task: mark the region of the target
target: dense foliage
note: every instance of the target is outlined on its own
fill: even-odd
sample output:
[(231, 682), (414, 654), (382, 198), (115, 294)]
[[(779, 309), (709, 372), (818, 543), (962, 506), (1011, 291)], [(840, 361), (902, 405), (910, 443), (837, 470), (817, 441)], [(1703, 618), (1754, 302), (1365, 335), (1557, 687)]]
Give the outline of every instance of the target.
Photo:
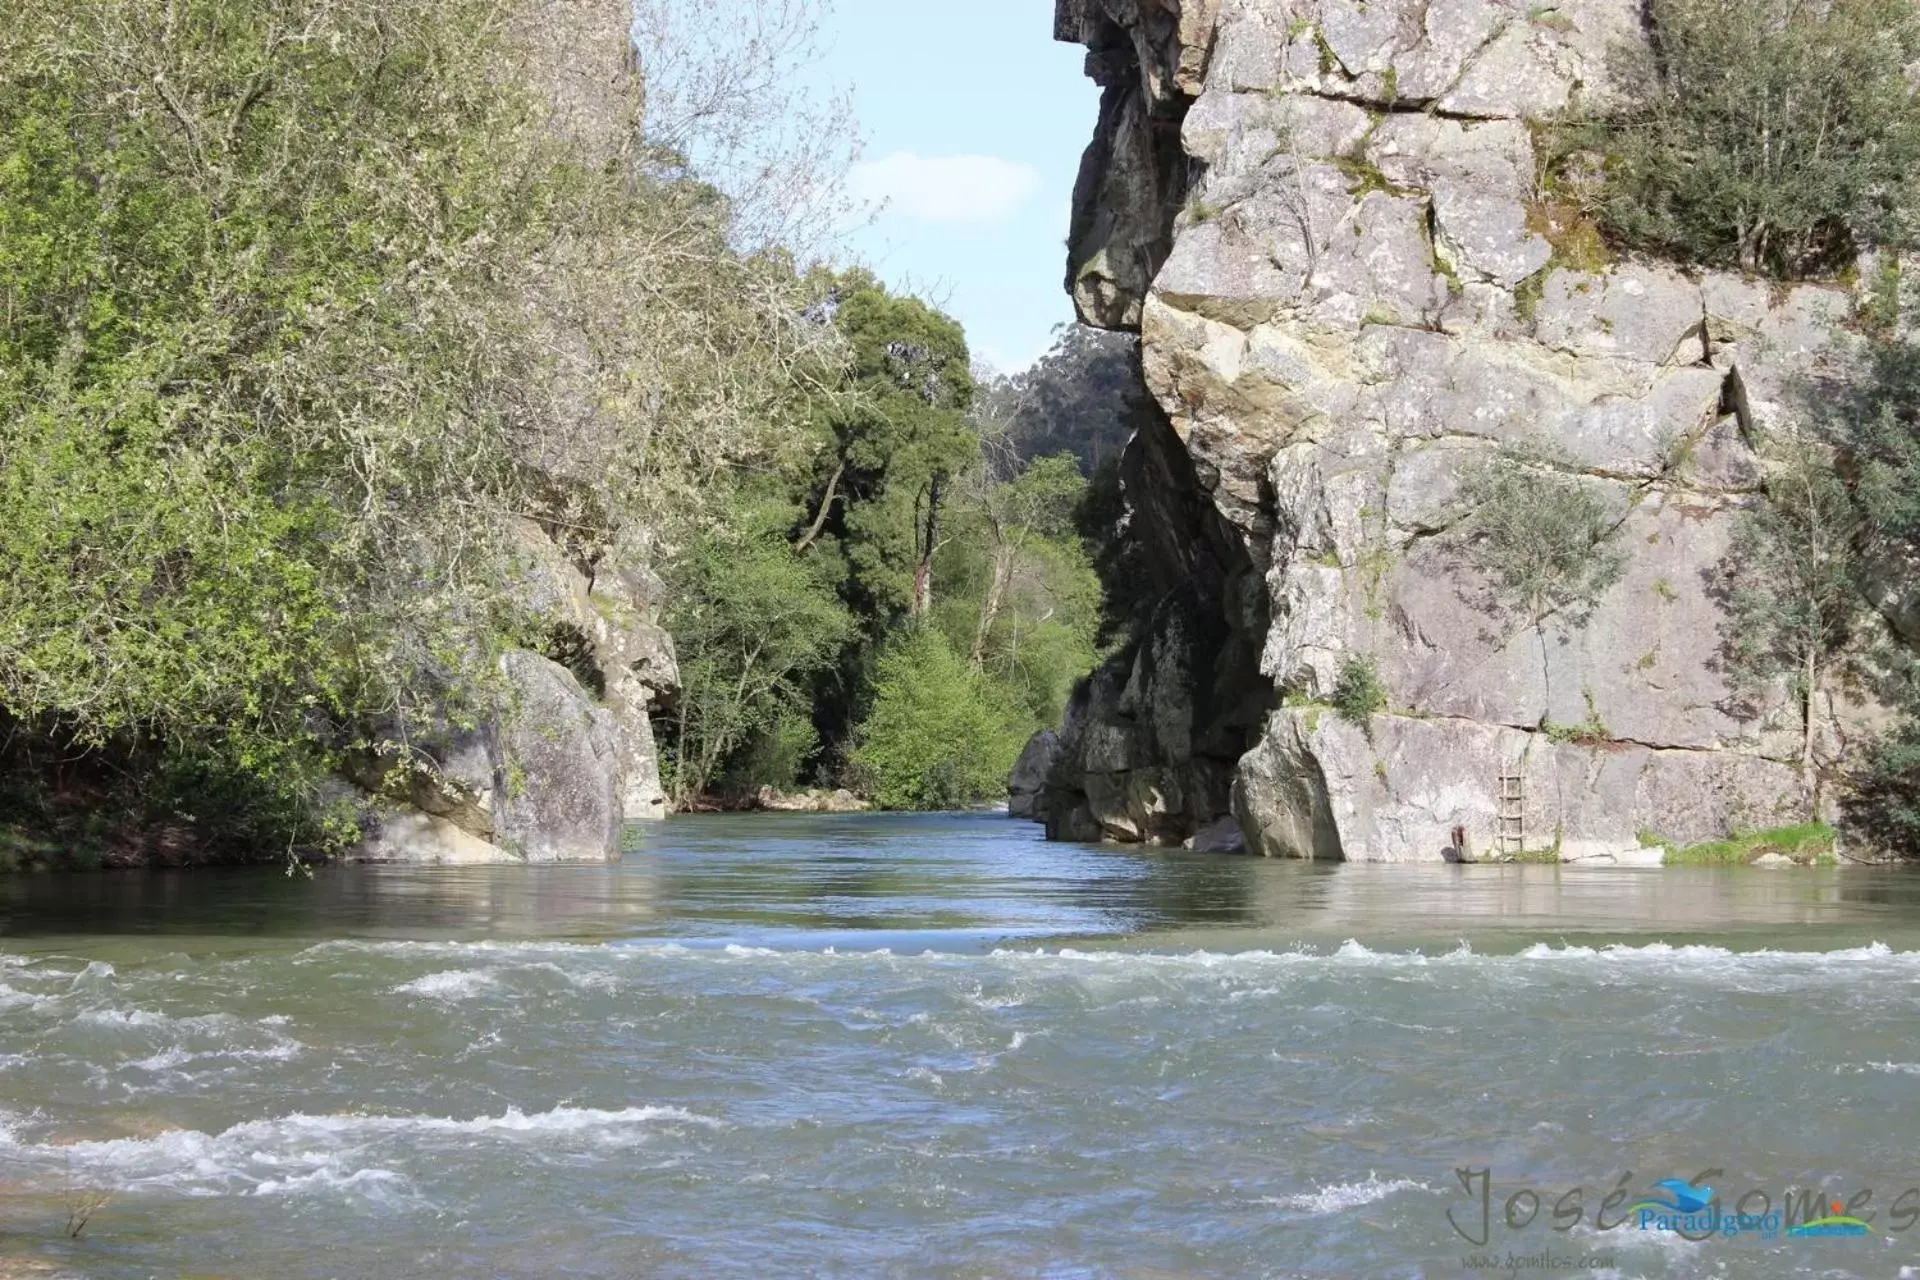
[[(684, 686), (669, 738), (675, 795), (681, 804), (726, 803), (797, 783), (865, 788), (885, 807), (936, 807), (987, 802), (1002, 794), (1005, 774), (1026, 735), (1059, 719), (1075, 681), (1094, 665), (1100, 588), (1073, 520), (1086, 484), (1074, 456), (1024, 457), (1014, 439), (1013, 401), (979, 392), (960, 327), (920, 300), (893, 294), (864, 272), (814, 276), (810, 315), (839, 334), (851, 356), (839, 381), (821, 389), (808, 425), (809, 444), (794, 464), (736, 476), (729, 491), (734, 510), (757, 512), (753, 557), (710, 540), (687, 549), (669, 569), (679, 602), (669, 620), (682, 654)], [(809, 621), (813, 644), (784, 646), (772, 617)]]
[(874, 703), (860, 730), (853, 759), (871, 783), (873, 798), (884, 807), (907, 809), (957, 808), (1004, 794), (1007, 775), (1034, 724), (1030, 716), (1012, 703), (1008, 690), (958, 655), (945, 637), (931, 627), (911, 627), (882, 650), (877, 663)]
[(1920, 54), (1920, 24), (1910, 0), (1649, 0), (1652, 43), (1634, 42), (1619, 55), (1624, 91), (1614, 111), (1562, 133), (1558, 193), (1582, 197), (1605, 227), (1624, 243), (1687, 261), (1795, 278), (1834, 273), (1850, 265), (1860, 247), (1902, 247), (1913, 236), (1913, 185), (1920, 160), (1920, 124), (1908, 69)]
[(698, 517), (716, 473), (781, 452), (833, 351), (799, 315), (800, 280), (776, 257), (745, 258), (729, 248), (727, 202), (636, 141), (628, 102), (594, 139), (554, 126), (546, 99), (520, 84), (526, 12), (506, 0), (6, 0), (0, 10), (0, 495), (0, 719), (77, 753), (157, 771), (143, 794), (163, 804), (174, 774), (225, 779), (272, 838), (324, 842), (319, 794), (340, 752), (471, 686), (517, 624), (500, 569), (511, 515), (539, 516), (585, 561), (641, 511), (655, 529)]
[[(1850, 583), (1858, 592), (1843, 619), (1849, 639), (1867, 602), (1877, 603), (1898, 617), (1910, 610), (1916, 587), (1910, 567), (1920, 561), (1920, 352), (1908, 337), (1884, 333), (1872, 340), (1866, 364), (1841, 397), (1817, 404), (1813, 415), (1835, 464), (1822, 485), (1839, 486), (1852, 507), (1839, 513), (1851, 538), (1842, 553)], [(1904, 713), (1904, 719), (1853, 763), (1847, 809), (1852, 825), (1874, 843), (1909, 856), (1920, 856), (1920, 672), (1907, 646), (1892, 644), (1849, 656), (1828, 648), (1818, 658), (1830, 669), (1850, 657), (1864, 660), (1884, 697)], [(1799, 553), (1804, 559), (1814, 548), (1803, 544)]]
[(1563, 614), (1578, 622), (1617, 580), (1625, 567), (1624, 553), (1610, 544), (1617, 522), (1594, 491), (1578, 477), (1556, 469), (1556, 459), (1531, 450), (1509, 448), (1466, 474), (1460, 499), (1468, 513), (1460, 528), (1464, 555), (1492, 584), (1498, 603), (1538, 630), (1549, 616)]

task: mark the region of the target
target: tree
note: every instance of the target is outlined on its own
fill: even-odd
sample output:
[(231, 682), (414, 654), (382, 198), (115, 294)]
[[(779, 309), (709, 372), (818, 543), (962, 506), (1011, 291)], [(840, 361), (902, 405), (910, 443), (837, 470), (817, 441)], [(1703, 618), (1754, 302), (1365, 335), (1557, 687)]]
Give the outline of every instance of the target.
[(1546, 619), (1562, 612), (1579, 621), (1618, 580), (1625, 566), (1624, 553), (1607, 545), (1617, 525), (1604, 504), (1580, 479), (1554, 471), (1552, 459), (1526, 450), (1508, 449), (1467, 473), (1461, 496), (1468, 513), (1461, 527), (1467, 558), (1490, 580), (1502, 602), (1522, 615), (1528, 624), (1543, 633)]
[[(1906, 69), (1920, 54), (1920, 24), (1910, 0), (1649, 0), (1652, 43), (1635, 42), (1620, 58), (1621, 106), (1561, 135), (1560, 155), (1600, 157), (1604, 177), (1588, 204), (1609, 230), (1628, 244), (1704, 265), (1727, 266), (1792, 278), (1838, 271), (1866, 244), (1898, 249), (1913, 235), (1914, 173), (1920, 170), (1920, 117)], [(1562, 179), (1576, 178), (1583, 162), (1560, 166)], [(1562, 192), (1578, 190), (1578, 181), (1561, 181)]]
[[(343, 752), (377, 727), (429, 717), (492, 669), (490, 654), (516, 634), (507, 530), (522, 515), (559, 531), (582, 568), (638, 522), (680, 538), (709, 521), (714, 476), (794, 451), (816, 390), (836, 380), (837, 336), (804, 318), (800, 282), (781, 254), (736, 252), (730, 201), (634, 134), (640, 95), (618, 72), (630, 46), (616, 10), (595, 39), (555, 49), (554, 9), (535, 0), (0, 0), (0, 501), (0, 714), (76, 754), (142, 758), (159, 749), (236, 773), (279, 798), (314, 800)], [(564, 57), (565, 85), (540, 81)]]
[(1003, 484), (985, 483), (979, 497), (979, 507), (989, 539), (991, 569), (970, 648), (970, 659), (977, 670), (984, 666), (990, 641), (1025, 551), (1042, 540), (1061, 538), (1070, 531), (1072, 514), (1086, 486), (1075, 458), (1068, 453), (1036, 460), (1014, 479)]
[(671, 780), (675, 802), (685, 805), (705, 794), (738, 750), (759, 747), (780, 757), (779, 772), (791, 774), (811, 745), (795, 745), (796, 732), (809, 706), (812, 677), (831, 664), (852, 629), (852, 620), (818, 572), (793, 549), (776, 523), (765, 516), (705, 535), (672, 565), (670, 585), (675, 602), (666, 619), (681, 654), (681, 687), (672, 735)]
[(894, 809), (946, 809), (964, 807), (1004, 794), (1006, 779), (1030, 728), (995, 686), (959, 656), (935, 627), (912, 625), (880, 652), (873, 709), (859, 727), (854, 761), (871, 779), (873, 796), (882, 807)]
[(1075, 325), (1062, 327), (1052, 347), (1032, 366), (1008, 377), (989, 372), (979, 379), (981, 420), (1000, 423), (1017, 463), (1069, 451), (1076, 456), (1084, 473), (1090, 475), (1108, 459), (1117, 457), (1137, 424), (1137, 415), (1147, 410), (1149, 398), (1140, 369), (1138, 336)]
[(966, 418), (974, 389), (964, 334), (957, 324), (916, 298), (893, 296), (864, 272), (815, 281), (852, 356), (840, 394), (823, 402), (817, 429), (821, 440), (803, 546), (812, 545), (822, 532), (833, 535), (845, 560), (843, 594), (859, 614), (877, 619), (925, 615), (933, 596), (932, 565), (940, 542), (942, 517), (956, 477), (977, 457), (977, 439)]
[(1783, 443), (1779, 464), (1767, 480), (1767, 500), (1746, 510), (1735, 526), (1728, 559), (1731, 570), (1727, 630), (1730, 665), (1737, 684), (1750, 688), (1783, 674), (1789, 678), (1801, 706), (1803, 718), (1801, 773), (1812, 784), (1817, 699), (1830, 659), (1844, 646), (1859, 605), (1856, 546), (1861, 527), (1855, 502), (1828, 462), (1803, 442)]

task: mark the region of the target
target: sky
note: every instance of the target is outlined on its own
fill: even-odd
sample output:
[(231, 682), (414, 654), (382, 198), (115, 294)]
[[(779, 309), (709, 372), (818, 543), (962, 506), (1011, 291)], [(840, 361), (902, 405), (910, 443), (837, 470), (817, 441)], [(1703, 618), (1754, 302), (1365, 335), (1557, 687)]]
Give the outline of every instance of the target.
[(1073, 320), (1062, 284), (1071, 193), (1081, 154), (1094, 133), (1100, 91), (1082, 75), (1084, 48), (1052, 41), (1052, 0), (836, 0), (824, 37), (823, 76), (850, 90), (866, 142), (849, 180), (854, 195), (886, 203), (877, 220), (852, 233), (849, 250), (890, 284), (937, 302), (965, 326), (973, 355), (1008, 373), (1027, 366), (1051, 344), (1053, 327)]

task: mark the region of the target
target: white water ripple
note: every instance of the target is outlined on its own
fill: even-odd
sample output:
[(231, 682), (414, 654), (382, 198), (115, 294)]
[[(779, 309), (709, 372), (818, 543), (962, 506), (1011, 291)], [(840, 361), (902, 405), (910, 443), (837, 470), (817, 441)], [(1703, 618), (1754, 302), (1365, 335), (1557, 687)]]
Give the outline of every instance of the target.
[(1404, 1191), (1433, 1192), (1433, 1187), (1410, 1178), (1383, 1180), (1371, 1171), (1365, 1180), (1351, 1183), (1337, 1183), (1308, 1192), (1284, 1197), (1264, 1197), (1258, 1202), (1294, 1210), (1313, 1216), (1321, 1216), (1348, 1210), (1379, 1201)]
[(653, 1126), (690, 1125), (718, 1129), (724, 1122), (674, 1106), (637, 1106), (613, 1110), (564, 1105), (529, 1113), (511, 1106), (502, 1114), (460, 1119), (427, 1115), (293, 1114), (239, 1123), (214, 1133), (178, 1128), (149, 1136), (66, 1142), (26, 1140), (20, 1136), (21, 1118), (0, 1116), (0, 1154), (13, 1164), (62, 1181), (79, 1174), (118, 1189), (166, 1189), (192, 1195), (231, 1194), (287, 1194), (305, 1190), (366, 1190), (399, 1182), (405, 1175), (386, 1166), (404, 1162), (412, 1147), (427, 1139), (463, 1138), (490, 1141), (585, 1143), (591, 1146), (629, 1146)]

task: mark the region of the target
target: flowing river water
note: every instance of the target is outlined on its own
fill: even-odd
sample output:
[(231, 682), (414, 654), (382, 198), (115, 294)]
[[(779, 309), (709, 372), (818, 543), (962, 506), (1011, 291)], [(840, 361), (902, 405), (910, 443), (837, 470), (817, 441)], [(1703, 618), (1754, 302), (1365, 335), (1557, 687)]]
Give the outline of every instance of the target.
[[(0, 882), (0, 1277), (755, 1276), (1411, 1277), (1473, 1275), (1920, 1277), (1920, 876), (1889, 872), (1335, 866), (1043, 843), (1031, 826), (993, 815), (690, 818), (647, 829), (623, 865), (485, 869), (328, 868), (300, 879), (276, 871), (24, 876)], [(1734, 1231), (1596, 1225), (1624, 1175), (1636, 1201), (1665, 1178), (1711, 1184)], [(1739, 1228), (1771, 1208), (1837, 1197), (1871, 1224), (1861, 1237)], [(75, 1239), (68, 1218), (111, 1193)]]

